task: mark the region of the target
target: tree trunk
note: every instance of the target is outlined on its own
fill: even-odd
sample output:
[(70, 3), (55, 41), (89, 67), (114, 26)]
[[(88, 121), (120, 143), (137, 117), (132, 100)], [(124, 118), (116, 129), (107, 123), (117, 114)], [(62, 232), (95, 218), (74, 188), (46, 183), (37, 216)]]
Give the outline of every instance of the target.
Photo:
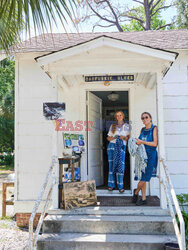
[(145, 30), (150, 30), (151, 28), (151, 18), (150, 14), (149, 1), (148, 0), (144, 0), (144, 4), (145, 14), (146, 21), (145, 19)]

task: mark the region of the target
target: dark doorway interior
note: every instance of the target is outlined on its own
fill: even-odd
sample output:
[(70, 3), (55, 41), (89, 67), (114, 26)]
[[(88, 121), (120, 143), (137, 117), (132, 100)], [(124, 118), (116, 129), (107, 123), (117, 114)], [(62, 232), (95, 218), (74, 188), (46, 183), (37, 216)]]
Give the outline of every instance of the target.
[[(103, 154), (104, 174), (104, 185), (96, 187), (98, 188), (96, 189), (107, 189), (108, 185), (108, 162), (107, 149), (108, 145), (107, 136), (110, 125), (114, 121), (115, 121), (114, 115), (116, 111), (122, 110), (124, 112), (125, 116), (125, 122), (129, 122), (129, 111), (128, 102), (129, 104), (128, 95), (128, 91), (115, 91), (115, 93), (119, 95), (117, 100), (113, 101), (109, 100), (108, 96), (113, 92), (109, 91), (92, 91), (92, 93), (102, 99), (103, 120)], [(130, 190), (130, 156), (128, 150), (126, 147), (125, 173), (124, 178), (124, 189), (126, 190)]]

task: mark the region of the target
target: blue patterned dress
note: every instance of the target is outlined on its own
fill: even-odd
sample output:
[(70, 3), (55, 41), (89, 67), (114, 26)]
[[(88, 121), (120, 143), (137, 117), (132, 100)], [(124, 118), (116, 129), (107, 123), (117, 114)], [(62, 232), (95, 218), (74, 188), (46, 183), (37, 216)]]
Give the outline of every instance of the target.
[(108, 146), (107, 152), (108, 152), (109, 169), (108, 182), (108, 187), (115, 188), (115, 174), (116, 176), (117, 182), (117, 186), (119, 190), (123, 189), (124, 184), (123, 182), (125, 166), (125, 159), (126, 145), (124, 145), (122, 140), (119, 139), (119, 135), (115, 143), (110, 142)]
[[(149, 182), (151, 178), (152, 177), (156, 177), (157, 172), (158, 158), (158, 154), (156, 149), (157, 147), (150, 146), (146, 145), (144, 145), (145, 147), (148, 159), (147, 166), (145, 170), (145, 173), (142, 173), (141, 181)], [(153, 131), (155, 126), (152, 124), (150, 129), (143, 128), (139, 137), (139, 139), (144, 141), (151, 142), (153, 141)]]

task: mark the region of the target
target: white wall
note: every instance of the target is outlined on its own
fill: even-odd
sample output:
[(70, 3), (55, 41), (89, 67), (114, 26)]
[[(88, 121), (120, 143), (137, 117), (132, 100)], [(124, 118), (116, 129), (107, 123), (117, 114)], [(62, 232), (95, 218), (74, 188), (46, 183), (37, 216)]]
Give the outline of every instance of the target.
[[(27, 208), (27, 204), (23, 210), (23, 201), (31, 201), (36, 199), (47, 171), (50, 165), (52, 146), (51, 148), (52, 140), (52, 130), (54, 127), (51, 121), (46, 121), (43, 115), (43, 102), (56, 101), (57, 96), (56, 94), (56, 90), (48, 76), (44, 74), (33, 59), (36, 55), (32, 54), (32, 57), (23, 54), (16, 57), (16, 80), (15, 87), (16, 95), (15, 118), (15, 149), (16, 153), (15, 164), (16, 179), (15, 206), (15, 211), (17, 212), (22, 211)], [(30, 211), (33, 206), (33, 202), (29, 209)]]
[[(16, 131), (15, 138), (16, 156), (15, 163), (17, 188), (16, 193), (15, 212), (30, 212), (33, 207), (33, 202), (37, 197), (46, 173), (50, 165), (52, 148), (51, 144), (52, 138), (52, 131), (55, 127), (51, 121), (46, 121), (43, 115), (43, 102), (56, 101), (66, 102), (66, 119), (73, 122), (86, 119), (86, 109), (85, 96), (86, 90), (129, 90), (130, 94), (130, 118), (133, 125), (132, 136), (138, 136), (141, 128), (143, 127), (140, 116), (143, 111), (149, 111), (153, 116), (153, 123), (157, 125), (156, 116), (156, 88), (148, 89), (137, 84), (117, 83), (113, 85), (106, 87), (100, 83), (94, 85), (90, 84), (81, 84), (77, 82), (69, 87), (64, 83), (56, 88), (50, 79), (37, 65), (33, 58), (38, 55), (30, 54), (32, 55), (20, 55), (16, 59), (16, 106), (15, 123)], [(187, 75), (188, 55), (180, 55), (167, 74), (163, 81), (164, 87), (165, 134), (166, 152), (169, 168), (176, 191), (179, 193), (188, 191), (188, 182), (186, 181), (188, 176), (188, 145), (187, 141), (188, 137), (188, 86)], [(87, 167), (86, 154), (82, 155), (82, 180), (87, 180)], [(151, 180), (152, 194), (158, 194), (158, 179)], [(59, 139), (62, 140), (62, 132), (58, 132)], [(133, 187), (135, 187), (137, 182), (133, 182)], [(61, 146), (59, 153), (63, 150)]]
[(172, 66), (163, 80), (164, 92), (164, 99), (163, 97), (164, 105), (165, 136), (166, 154), (168, 168), (170, 172), (173, 184), (177, 193), (188, 193), (188, 51), (178, 51), (179, 55), (175, 62)]
[[(66, 121), (72, 121), (73, 125), (78, 120), (86, 121), (86, 109), (85, 96), (86, 90), (107, 90), (114, 89), (130, 91), (130, 118), (133, 126), (132, 136), (138, 136), (142, 127), (143, 127), (140, 116), (143, 111), (149, 111), (153, 116), (154, 124), (156, 124), (156, 92), (155, 88), (151, 90), (144, 87), (138, 84), (116, 83), (108, 87), (104, 87), (101, 83), (95, 84), (81, 84), (78, 82), (69, 87), (64, 83), (58, 85), (58, 92), (47, 75), (39, 68), (33, 59), (36, 55), (23, 55), (17, 59), (17, 81), (16, 86), (17, 90), (16, 119), (17, 123), (16, 128), (16, 173), (17, 187), (15, 207), (15, 212), (30, 212), (33, 207), (34, 201), (38, 194), (50, 164), (52, 152), (52, 129), (55, 129), (51, 121), (46, 121), (43, 115), (43, 102), (58, 101), (66, 103)], [(82, 180), (87, 180), (87, 154), (82, 154), (81, 170)], [(59, 141), (62, 142), (62, 132), (58, 132)], [(60, 142), (59, 155), (64, 150)], [(138, 182), (134, 182), (133, 184), (134, 188)], [(86, 131), (83, 132), (86, 137)]]

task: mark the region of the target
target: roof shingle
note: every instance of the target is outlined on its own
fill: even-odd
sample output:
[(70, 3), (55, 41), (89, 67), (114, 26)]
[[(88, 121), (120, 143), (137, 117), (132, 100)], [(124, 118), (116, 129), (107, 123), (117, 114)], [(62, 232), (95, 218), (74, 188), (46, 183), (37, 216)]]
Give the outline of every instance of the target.
[(65, 33), (61, 33), (45, 34), (45, 37), (41, 35), (36, 37), (32, 37), (31, 39), (27, 40), (16, 46), (13, 52), (51, 52), (56, 51), (74, 46), (91, 40), (98, 37), (106, 36), (118, 39), (124, 41), (151, 47), (165, 50), (172, 49), (188, 49), (188, 29), (181, 30), (173, 30), (153, 31), (125, 32), (110, 32), (88, 33), (69, 33), (68, 35)]

